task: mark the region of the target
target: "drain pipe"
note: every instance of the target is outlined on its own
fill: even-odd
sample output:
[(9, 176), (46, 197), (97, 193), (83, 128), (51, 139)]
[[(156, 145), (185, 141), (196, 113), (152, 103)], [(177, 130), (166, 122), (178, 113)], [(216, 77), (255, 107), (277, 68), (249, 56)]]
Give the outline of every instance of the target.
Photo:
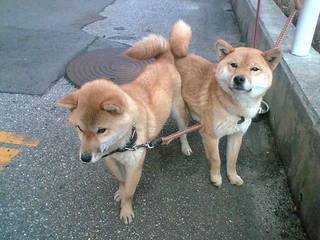
[(318, 0), (304, 0), (300, 13), (296, 29), (295, 36), (291, 53), (298, 56), (305, 56), (309, 54), (310, 49), (312, 41), (320, 11), (320, 1)]

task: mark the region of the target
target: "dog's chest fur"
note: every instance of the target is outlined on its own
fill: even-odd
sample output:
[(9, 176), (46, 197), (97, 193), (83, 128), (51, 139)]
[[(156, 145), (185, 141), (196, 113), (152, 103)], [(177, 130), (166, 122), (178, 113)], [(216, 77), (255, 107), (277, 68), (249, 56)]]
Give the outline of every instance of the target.
[(243, 122), (240, 121), (241, 118), (239, 117), (230, 116), (228, 117), (227, 117), (223, 120), (214, 120), (212, 123), (212, 128), (214, 135), (220, 138), (226, 135), (230, 135), (236, 133), (236, 132), (240, 132), (245, 133), (249, 127), (251, 123), (251, 119), (245, 118)]
[[(226, 113), (224, 114), (219, 113), (217, 116), (217, 112), (212, 112), (214, 113), (207, 113), (211, 115), (209, 118), (205, 117), (201, 117), (201, 119), (209, 119), (203, 124), (207, 125), (208, 123), (211, 127), (209, 131), (212, 134), (219, 138), (223, 137), (224, 136), (233, 134), (237, 132), (240, 132), (245, 133), (249, 127), (251, 123), (251, 119), (249, 118), (244, 118), (244, 122), (241, 122), (241, 117), (239, 116), (234, 116)], [(198, 121), (200, 121), (200, 117), (198, 115), (191, 111), (192, 118)]]

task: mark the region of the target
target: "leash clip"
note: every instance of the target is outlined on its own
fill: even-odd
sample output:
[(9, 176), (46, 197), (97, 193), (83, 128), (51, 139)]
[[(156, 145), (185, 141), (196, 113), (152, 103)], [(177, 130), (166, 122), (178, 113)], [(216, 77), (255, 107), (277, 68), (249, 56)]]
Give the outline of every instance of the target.
[(130, 147), (125, 147), (124, 150), (133, 151), (137, 150), (137, 146), (134, 146)]
[(149, 149), (153, 149), (154, 147), (154, 145), (150, 142), (149, 142), (145, 144), (145, 147)]

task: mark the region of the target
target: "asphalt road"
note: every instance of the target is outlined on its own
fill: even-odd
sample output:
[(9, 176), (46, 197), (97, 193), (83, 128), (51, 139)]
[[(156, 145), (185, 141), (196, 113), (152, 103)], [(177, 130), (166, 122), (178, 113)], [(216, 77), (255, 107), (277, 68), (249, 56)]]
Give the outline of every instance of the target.
[[(305, 239), (300, 222), (295, 212), (282, 163), (277, 154), (267, 120), (252, 124), (245, 137), (239, 158), (238, 171), (246, 183), (241, 187), (231, 186), (226, 177), (224, 160), (222, 165), (223, 185), (219, 190), (210, 184), (208, 166), (199, 134), (195, 132), (189, 135), (189, 141), (194, 152), (190, 157), (182, 156), (178, 140), (165, 147), (159, 147), (148, 152), (142, 176), (134, 200), (135, 222), (127, 227), (118, 219), (119, 207), (113, 200), (113, 195), (116, 189), (116, 181), (105, 168), (102, 162), (86, 165), (78, 161), (78, 141), (76, 133), (69, 123), (66, 111), (55, 106), (55, 100), (74, 90), (74, 86), (64, 78), (59, 76), (61, 72), (55, 71), (58, 80), (52, 82), (45, 89), (44, 94), (34, 95), (4, 93), (0, 93), (0, 131), (22, 133), (40, 141), (37, 146), (16, 145), (0, 141), (0, 148), (13, 148), (21, 150), (0, 173), (0, 239), (12, 240), (23, 239), (165, 239), (260, 239)], [(158, 33), (166, 36), (170, 25), (180, 18), (191, 24), (195, 34), (190, 50), (214, 61), (213, 45), (216, 39), (222, 38), (236, 45), (241, 45), (239, 32), (232, 13), (222, 0), (180, 1), (148, 1), (116, 0), (101, 13), (104, 19), (95, 16), (100, 5), (90, 10), (90, 14), (96, 17), (93, 22), (86, 18), (82, 23), (83, 29), (71, 27), (72, 21), (60, 23), (65, 25), (64, 30), (54, 28), (49, 19), (45, 29), (62, 33), (82, 35), (95, 40), (74, 48), (77, 53), (107, 45), (112, 41), (129, 44), (152, 32)], [(168, 134), (176, 130), (175, 124), (171, 119), (166, 125), (162, 134)], [(34, 74), (31, 84), (35, 89), (44, 77)], [(37, 72), (40, 66), (36, 64), (29, 64), (30, 72)], [(220, 144), (222, 159), (225, 160), (225, 141)], [(74, 11), (70, 2), (77, 5), (76, 1), (64, 1), (68, 3), (68, 11)], [(24, 79), (19, 77), (11, 84), (23, 84)], [(35, 22), (27, 31), (39, 31)], [(18, 64), (11, 71), (20, 71)], [(25, 47), (16, 43), (16, 49)], [(0, 33), (0, 40), (7, 39)], [(10, 8), (22, 14), (26, 12)], [(4, 16), (9, 18), (10, 14)]]

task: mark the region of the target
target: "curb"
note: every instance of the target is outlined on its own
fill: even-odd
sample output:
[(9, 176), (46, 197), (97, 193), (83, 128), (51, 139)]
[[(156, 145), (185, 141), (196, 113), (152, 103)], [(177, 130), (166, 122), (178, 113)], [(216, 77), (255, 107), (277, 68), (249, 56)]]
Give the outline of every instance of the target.
[[(319, 95), (320, 89), (320, 54), (311, 48), (310, 54), (305, 57), (297, 57), (289, 53), (292, 45), (295, 27), (291, 24), (288, 30), (287, 36), (280, 47), (284, 52), (284, 56), (282, 61), (274, 72), (274, 78), (272, 87), (268, 92), (266, 98), (270, 106), (270, 123), (276, 143), (278, 151), (287, 171), (288, 179), (293, 198), (306, 231), (311, 240), (320, 240), (320, 150), (319, 146), (320, 142), (320, 99)], [(265, 0), (261, 2), (260, 23), (260, 35), (258, 41), (258, 48), (264, 50), (272, 48), (286, 20), (286, 18), (276, 4), (271, 0)], [(257, 0), (231, 0), (234, 12), (238, 21), (240, 30), (245, 41), (251, 43), (253, 38), (255, 17)]]

